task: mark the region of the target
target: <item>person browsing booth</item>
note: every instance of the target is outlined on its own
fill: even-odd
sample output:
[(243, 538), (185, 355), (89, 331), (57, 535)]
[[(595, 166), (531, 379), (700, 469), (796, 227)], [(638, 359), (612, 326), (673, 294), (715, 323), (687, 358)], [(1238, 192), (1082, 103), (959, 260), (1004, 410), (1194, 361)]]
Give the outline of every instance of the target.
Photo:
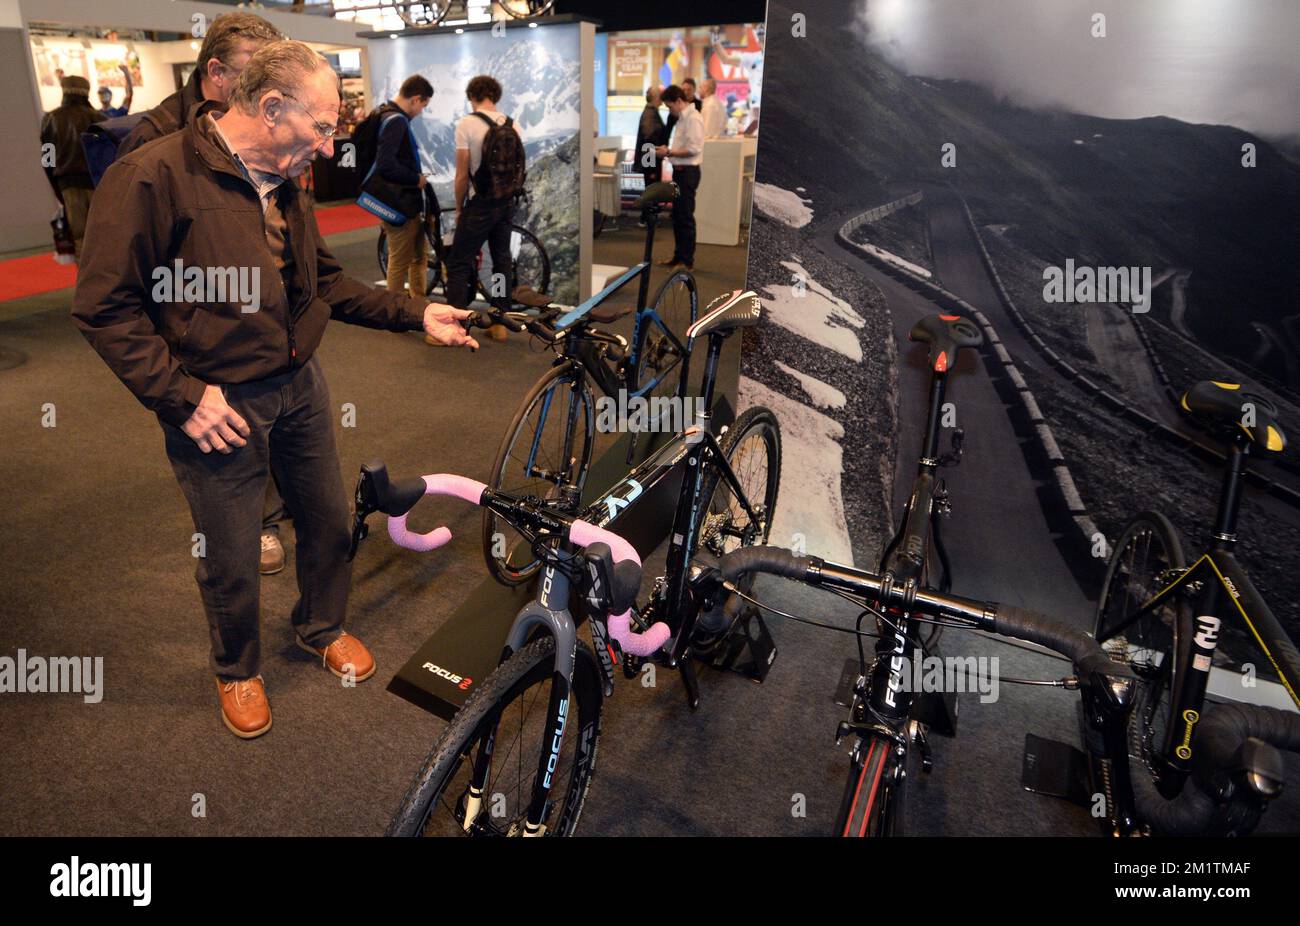
[(672, 205), (672, 219), (675, 247), (673, 257), (658, 262), (660, 266), (674, 267), (680, 265), (693, 270), (696, 244), (696, 224), (694, 214), (697, 188), (700, 184), (704, 137), (704, 128), (702, 118), (680, 86), (670, 85), (662, 92), (662, 101), (677, 118), (668, 144), (657, 149), (658, 156), (669, 158), (673, 168), (672, 178), (679, 188), (679, 193)]
[[(505, 282), (503, 297), (513, 291), (513, 271), (510, 252), (510, 229), (516, 198), (523, 192), (525, 175), (523, 142), (512, 120), (495, 107), (503, 95), (500, 83), (488, 75), (479, 75), (469, 81), (465, 92), (473, 110), (458, 121), (455, 130), (456, 166), (454, 189), (456, 208), (456, 227), (448, 260), (447, 297), (450, 305), (466, 307), (473, 298), (473, 279), (477, 256), (486, 241), (489, 248), (494, 276)], [(495, 325), (489, 329), (489, 336), (496, 340), (505, 340), (505, 326)]]
[[(294, 520), (299, 597), (291, 616), (296, 642), (342, 679), (360, 681), (374, 675), (375, 659), (363, 644), (344, 630), (351, 573), (349, 499), (341, 478), (334, 432), (335, 410), (316, 351), (329, 319), (396, 331), (421, 330), (442, 344), (478, 347), (460, 325), (468, 312), (367, 286), (345, 275), (322, 238), (309, 197), (295, 182), (317, 155), (332, 156), (340, 109), (340, 80), (324, 58), (302, 42), (280, 41), (261, 47), (242, 70), (225, 113), (204, 113), (179, 131), (112, 163), (89, 210), (86, 250), (72, 305), (75, 324), (113, 372), (160, 421), (165, 449), (203, 545), (195, 573), (209, 627), (210, 657), (223, 722), (239, 738), (253, 738), (270, 730), (272, 717), (261, 673), (258, 540), (267, 475), (273, 470)], [(195, 268), (206, 281), (236, 278), (254, 285), (191, 285)]]

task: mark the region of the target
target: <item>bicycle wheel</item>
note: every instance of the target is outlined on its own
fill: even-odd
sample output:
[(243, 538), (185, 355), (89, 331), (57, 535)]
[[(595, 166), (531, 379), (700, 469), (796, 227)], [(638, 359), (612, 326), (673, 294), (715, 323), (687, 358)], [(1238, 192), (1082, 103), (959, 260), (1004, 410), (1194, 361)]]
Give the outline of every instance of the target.
[[(385, 834), (392, 836), (510, 836), (521, 835), (541, 750), (549, 747), (551, 732), (547, 727), (547, 714), (555, 662), (555, 638), (547, 634), (525, 647), (492, 672), (481, 688), (472, 694), (437, 741), (408, 790)], [(545, 835), (571, 836), (577, 824), (595, 766), (603, 699), (596, 658), (587, 645), (579, 643), (562, 746), (544, 819)], [(466, 820), (472, 771), (479, 760), (491, 763), (473, 818)]]
[[(516, 495), (555, 498), (560, 484), (571, 483), (581, 488), (591, 461), (594, 430), (594, 396), (581, 366), (562, 364), (553, 367), (533, 386), (516, 413), (500, 447), (488, 483), (491, 488)], [(540, 564), (518, 533), (494, 513), (485, 508), (483, 522), (483, 548), (488, 569), (499, 582), (514, 586), (529, 580), (538, 571)]]
[(881, 837), (902, 835), (904, 831), (904, 798), (908, 776), (901, 774), (897, 745), (883, 736), (871, 736), (859, 742), (850, 770), (834, 835), (845, 837)]
[(542, 15), (551, 9), (554, 0), (497, 0), (497, 5), (513, 19), (527, 19)]
[[(1179, 595), (1127, 625), (1127, 620), (1158, 592), (1174, 580), (1186, 564), (1178, 533), (1166, 517), (1156, 512), (1142, 512), (1129, 522), (1117, 543), (1108, 564), (1097, 612), (1094, 635), (1112, 659), (1130, 664), (1138, 678), (1138, 688), (1129, 720), (1132, 755), (1140, 757), (1148, 775), (1158, 778), (1158, 764), (1154, 759), (1173, 720), (1170, 689), (1175, 668), (1173, 651), (1174, 627), (1189, 609), (1186, 600)], [(1143, 768), (1133, 768), (1133, 775), (1143, 774)]]
[[(551, 272), (549, 258), (539, 239), (528, 230), (518, 225), (512, 225), (509, 248), (512, 264), (512, 268), (505, 281), (505, 291), (498, 295), (507, 296), (518, 286), (527, 286), (542, 294), (549, 293)], [(478, 287), (485, 300), (492, 294), (494, 270), (489, 249), (485, 246), (481, 253), (478, 274)]]
[[(744, 411), (722, 438), (719, 445), (756, 517), (751, 518), (718, 467), (709, 467), (701, 484), (701, 498), (707, 500), (698, 529), (698, 548), (719, 556), (744, 546), (762, 545), (768, 542), (778, 494), (781, 462), (780, 430), (775, 415), (764, 407), (755, 407)], [(691, 637), (691, 648), (697, 654), (706, 655), (726, 637), (738, 612), (729, 613), (724, 600), (708, 612), (698, 616)], [(748, 593), (755, 578), (748, 574), (737, 584), (740, 591)]]
[[(670, 397), (678, 395), (682, 372), (689, 358), (686, 348), (686, 331), (696, 319), (698, 310), (698, 295), (695, 280), (690, 271), (680, 270), (665, 279), (650, 306), (657, 318), (645, 313), (639, 317), (635, 348), (636, 362), (630, 391), (646, 397)], [(703, 372), (703, 360), (696, 364), (702, 369), (691, 370), (689, 386), (682, 394), (684, 398), (699, 398)], [(668, 333), (679, 343), (674, 344)]]
[(400, 0), (395, 5), (396, 11), (405, 24), (414, 28), (429, 27), (437, 26), (444, 20), (450, 8), (450, 0)]

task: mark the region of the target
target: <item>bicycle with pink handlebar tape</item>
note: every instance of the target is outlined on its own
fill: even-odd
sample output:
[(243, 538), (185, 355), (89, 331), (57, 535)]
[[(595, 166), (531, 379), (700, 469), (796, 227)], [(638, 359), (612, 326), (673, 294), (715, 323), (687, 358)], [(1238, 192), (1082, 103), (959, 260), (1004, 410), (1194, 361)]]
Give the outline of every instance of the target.
[[(712, 571), (694, 563), (767, 540), (779, 482), (780, 440), (776, 417), (766, 408), (749, 408), (716, 437), (707, 420), (676, 437), (580, 511), (576, 485), (544, 499), (501, 492), (474, 480), (446, 473), (391, 481), (383, 464), (363, 466), (357, 489), (352, 553), (366, 533), (365, 517), (374, 512), (388, 514), (388, 535), (401, 546), (422, 551), (437, 549), (452, 539), (446, 527), (421, 535), (407, 525), (408, 512), (427, 494), (450, 495), (481, 506), (509, 524), (531, 546), (541, 566), (536, 596), (521, 609), (508, 632), (497, 668), (484, 679), (467, 682), (449, 668), (434, 666), (430, 671), (472, 692), (427, 756), (388, 829), (388, 835), (540, 836), (573, 833), (594, 772), (603, 698), (612, 695), (616, 667), (635, 678), (645, 661), (680, 669), (692, 708), (700, 702), (692, 658), (724, 638), (737, 610)], [(632, 506), (631, 501), (677, 475), (681, 477), (665, 570), (643, 609), (635, 607), (642, 583), (642, 565), (635, 547), (610, 529)], [(694, 336), (709, 336), (704, 408), (710, 408), (722, 341), (733, 331), (758, 321), (758, 300), (753, 294), (736, 292), (698, 322)], [(578, 627), (586, 618), (593, 645), (578, 641)], [(570, 612), (571, 592), (582, 606)]]

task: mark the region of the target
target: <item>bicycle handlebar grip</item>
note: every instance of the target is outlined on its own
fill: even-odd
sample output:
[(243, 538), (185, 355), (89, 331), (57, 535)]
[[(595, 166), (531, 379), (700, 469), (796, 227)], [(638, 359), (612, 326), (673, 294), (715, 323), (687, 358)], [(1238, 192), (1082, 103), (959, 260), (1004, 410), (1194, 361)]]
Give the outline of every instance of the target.
[[(451, 540), (452, 534), (448, 528), (441, 526), (430, 532), (422, 534), (411, 530), (406, 526), (409, 513), (398, 516), (390, 516), (387, 525), (390, 538), (401, 547), (421, 552), (426, 552), (442, 546)], [(487, 486), (480, 482), (453, 474), (435, 474), (423, 476), (426, 487), (425, 495), (438, 494), (457, 497), (476, 505), (480, 504)]]
[(806, 580), (811, 562), (808, 557), (797, 555), (786, 549), (773, 546), (742, 547), (724, 555), (719, 560), (719, 570), (726, 580), (733, 581), (748, 573), (763, 573), (785, 577), (798, 581)]
[(1110, 677), (1127, 678), (1135, 677), (1129, 667), (1115, 663), (1092, 637), (1051, 617), (1031, 610), (999, 603), (994, 612), (994, 632), (1040, 644), (1068, 658), (1083, 673), (1099, 672)]
[[(662, 622), (657, 622), (642, 634), (631, 629), (630, 609), (616, 615), (612, 614), (608, 617), (607, 624), (610, 635), (624, 651), (636, 656), (649, 656), (663, 647), (671, 635), (671, 629)], [(575, 520), (570, 527), (569, 540), (583, 547), (600, 542), (609, 545), (616, 567), (620, 562), (631, 561), (640, 569), (641, 561), (634, 547), (619, 535), (581, 520)]]

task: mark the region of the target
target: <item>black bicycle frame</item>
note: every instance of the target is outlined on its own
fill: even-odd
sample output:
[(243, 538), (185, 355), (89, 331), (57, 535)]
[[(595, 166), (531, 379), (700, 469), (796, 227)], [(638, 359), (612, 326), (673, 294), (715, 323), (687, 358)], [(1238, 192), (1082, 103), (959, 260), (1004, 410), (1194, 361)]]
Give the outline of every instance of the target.
[(1115, 627), (1107, 629), (1097, 642), (1105, 643), (1176, 596), (1195, 591), (1195, 608), (1174, 608), (1172, 658), (1159, 668), (1161, 673), (1170, 675), (1170, 723), (1154, 757), (1160, 791), (1167, 799), (1177, 796), (1191, 771), (1195, 729), (1203, 714), (1205, 697), (1221, 627), (1226, 619), (1239, 618), (1272, 665), (1289, 697), (1300, 708), (1300, 681), (1278, 656), (1277, 621), (1232, 551), (1236, 542), (1236, 525), (1250, 444), (1240, 441), (1232, 446), (1222, 481), (1210, 548), (1185, 571)]
[[(947, 386), (947, 371), (934, 371), (930, 383), (926, 430), (916, 475), (900, 528), (887, 548), (880, 566), (882, 574), (898, 588), (921, 588), (925, 582), (926, 552), (930, 544), (937, 482), (940, 417)], [(882, 625), (869, 682), (869, 711), (893, 727), (907, 721), (914, 698), (902, 683), (904, 667), (916, 659), (917, 643), (911, 629), (911, 615), (900, 611), (890, 613), (891, 623)]]
[[(579, 513), (579, 517), (608, 529), (635, 500), (681, 469), (682, 481), (674, 518), (666, 572), (668, 595), (665, 619), (675, 635), (669, 664), (681, 668), (689, 691), (695, 692), (696, 686), (690, 659), (682, 658), (697, 613), (688, 600), (691, 559), (698, 543), (697, 528), (701, 490), (706, 464), (718, 467), (750, 518), (757, 521), (753, 508), (709, 427), (708, 411), (702, 422), (666, 444)], [(546, 562), (539, 578), (538, 597), (523, 608), (512, 625), (502, 655), (502, 663), (525, 644), (537, 628), (556, 637), (556, 660), (546, 721), (547, 741), (541, 754), (526, 817), (524, 835), (540, 835), (566, 727), (577, 646), (577, 625), (569, 610), (570, 580), (553, 562)], [(477, 755), (469, 789), (470, 800), (480, 800), (487, 781), (496, 725), (493, 721)], [(704, 385), (706, 410), (711, 406), (724, 335), (713, 334), (709, 339)], [(612, 692), (613, 672), (604, 628), (599, 620), (590, 620), (591, 630), (603, 673), (606, 693)], [(555, 536), (547, 542), (553, 550), (568, 553), (557, 529), (564, 520), (558, 515), (552, 515)], [(487, 499), (487, 506), (506, 518), (512, 513), (511, 504)]]

